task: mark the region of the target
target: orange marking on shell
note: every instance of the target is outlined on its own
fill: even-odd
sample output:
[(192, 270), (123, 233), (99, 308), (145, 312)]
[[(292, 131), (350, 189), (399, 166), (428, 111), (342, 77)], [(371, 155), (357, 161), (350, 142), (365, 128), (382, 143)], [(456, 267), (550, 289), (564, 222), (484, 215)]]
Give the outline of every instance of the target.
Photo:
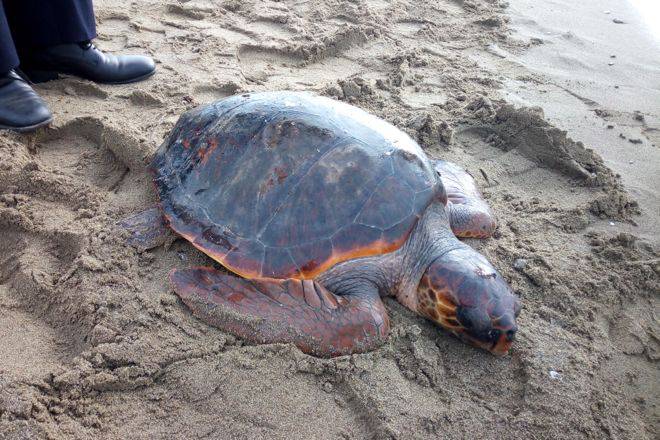
[(333, 252), (329, 258), (324, 261), (319, 263), (315, 268), (307, 270), (301, 267), (301, 274), (300, 279), (312, 279), (337, 264), (346, 261), (375, 255), (379, 255), (391, 252), (399, 248), (406, 239), (392, 242), (387, 242), (380, 240), (367, 247), (353, 249), (345, 252)]
[[(368, 247), (360, 248), (343, 253), (339, 252), (335, 252), (327, 259), (316, 266), (307, 270), (301, 270), (300, 275), (291, 275), (290, 278), (303, 280), (308, 279), (313, 279), (330, 268), (339, 263), (349, 260), (387, 253), (399, 248), (403, 242), (399, 243), (388, 243), (381, 240)], [(255, 271), (243, 270), (237, 266), (228, 264), (225, 260), (227, 254), (214, 253), (194, 242), (194, 236), (179, 233), (194, 245), (198, 249), (206, 254), (232, 272), (244, 278), (261, 278), (262, 274)]]
[[(327, 260), (318, 263), (318, 265), (301, 268), (300, 274), (292, 274), (289, 278), (302, 280), (315, 278), (337, 264), (345, 261), (393, 252), (402, 246), (408, 236), (403, 237), (405, 238), (389, 242), (381, 239), (368, 246), (357, 248), (344, 252), (333, 252)], [(182, 232), (173, 228), (177, 233), (190, 242), (193, 246), (224, 266), (225, 268), (239, 276), (248, 279), (259, 278), (263, 277), (261, 273), (251, 270), (243, 270), (237, 265), (228, 264), (225, 260), (228, 253), (219, 253), (213, 252), (206, 248), (195, 242), (196, 236), (188, 233)], [(165, 214), (168, 224), (172, 226), (171, 216)]]

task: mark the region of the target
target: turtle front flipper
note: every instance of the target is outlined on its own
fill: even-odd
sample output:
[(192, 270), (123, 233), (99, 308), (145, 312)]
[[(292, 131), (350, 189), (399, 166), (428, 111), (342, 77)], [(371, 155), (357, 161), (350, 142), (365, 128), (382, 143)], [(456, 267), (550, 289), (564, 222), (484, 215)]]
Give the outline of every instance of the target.
[(169, 276), (177, 294), (196, 316), (208, 323), (254, 343), (293, 343), (304, 352), (321, 357), (328, 357), (369, 351), (383, 343), (389, 331), (389, 318), (377, 291), (362, 292), (358, 295), (335, 295), (315, 281), (291, 279), (244, 279), (222, 273), (214, 269), (203, 267), (173, 271)]
[(129, 234), (127, 241), (130, 245), (135, 247), (140, 251), (148, 250), (165, 244), (173, 242), (175, 238), (168, 226), (159, 208), (154, 207), (131, 216), (118, 222), (118, 226), (127, 231)]
[(436, 170), (439, 174), (447, 194), (450, 223), (453, 232), (457, 237), (472, 238), (487, 238), (493, 235), (497, 225), (495, 218), (487, 203), (483, 198), (476, 186), (474, 179), (470, 174), (457, 165), (447, 161), (437, 160), (434, 164)]

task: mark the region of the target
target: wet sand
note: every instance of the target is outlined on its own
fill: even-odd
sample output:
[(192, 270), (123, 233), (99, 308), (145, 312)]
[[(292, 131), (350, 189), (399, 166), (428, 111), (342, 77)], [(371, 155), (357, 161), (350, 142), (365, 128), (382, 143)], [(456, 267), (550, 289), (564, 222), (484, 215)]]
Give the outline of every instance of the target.
[[(611, 9), (611, 16), (588, 8), (572, 11), (569, 2), (547, 1), (549, 9), (570, 10), (576, 21), (563, 22), (528, 1), (514, 0), (510, 6), (486, 0), (441, 0), (430, 5), (404, 0), (248, 1), (183, 2), (152, 0), (136, 3), (108, 0), (97, 3), (100, 48), (123, 53), (151, 53), (158, 62), (158, 74), (147, 82), (124, 86), (101, 86), (71, 77), (37, 86), (57, 116), (53, 127), (30, 136), (0, 132), (0, 407), (0, 439), (247, 438), (398, 438), (652, 439), (657, 437), (660, 330), (657, 316), (659, 292), (658, 206), (658, 64), (647, 41), (629, 30), (636, 17)], [(458, 162), (473, 174), (500, 222), (494, 239), (467, 242), (491, 259), (523, 300), (519, 337), (509, 356), (499, 358), (465, 345), (390, 299), (385, 302), (392, 320), (392, 333), (385, 346), (371, 353), (326, 360), (306, 356), (290, 345), (251, 346), (194, 318), (167, 285), (166, 276), (170, 268), (212, 263), (184, 240), (144, 253), (127, 246), (115, 222), (156, 203), (145, 165), (183, 110), (237, 93), (280, 89), (306, 90), (352, 103), (389, 121), (412, 135), (431, 157)], [(628, 24), (612, 23), (618, 15)]]
[[(571, 136), (584, 142), (604, 158), (606, 164), (622, 176), (622, 181), (628, 192), (642, 205), (642, 216), (635, 220), (637, 227), (627, 230), (660, 244), (660, 114), (660, 38), (655, 37), (638, 11), (625, 2), (609, 1), (586, 4), (560, 0), (545, 3), (542, 7), (526, 0), (514, 0), (511, 4), (510, 12), (515, 33), (522, 41), (534, 39), (534, 46), (521, 53), (511, 53), (510, 58), (521, 65), (533, 75), (537, 75), (544, 84), (538, 88), (529, 80), (512, 77), (506, 84), (504, 98), (519, 105), (538, 105), (543, 108), (548, 121), (569, 132)], [(616, 19), (625, 23), (614, 23)]]

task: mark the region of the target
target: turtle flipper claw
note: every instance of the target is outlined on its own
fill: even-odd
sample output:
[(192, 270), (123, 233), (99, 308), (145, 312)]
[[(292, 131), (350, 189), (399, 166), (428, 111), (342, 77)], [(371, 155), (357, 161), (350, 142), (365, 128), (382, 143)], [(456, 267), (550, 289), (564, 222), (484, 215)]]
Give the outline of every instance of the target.
[(196, 316), (212, 325), (255, 343), (293, 343), (304, 352), (322, 357), (330, 357), (372, 350), (384, 341), (389, 331), (389, 320), (383, 304), (377, 294), (337, 296), (315, 281), (291, 279), (244, 279), (222, 273), (212, 268), (201, 267), (171, 271), (170, 279), (177, 294)]
[(447, 193), (451, 229), (457, 237), (470, 238), (488, 238), (493, 234), (497, 226), (495, 218), (487, 203), (483, 198), (476, 186), (474, 179), (469, 173), (454, 163), (440, 160), (434, 162), (435, 168), (439, 175)]

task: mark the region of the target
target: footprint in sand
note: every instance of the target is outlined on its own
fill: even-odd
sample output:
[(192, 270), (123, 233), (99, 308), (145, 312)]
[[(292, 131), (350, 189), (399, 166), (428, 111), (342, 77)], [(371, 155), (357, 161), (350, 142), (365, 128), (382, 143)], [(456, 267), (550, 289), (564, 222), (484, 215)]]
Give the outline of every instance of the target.
[(3, 318), (0, 322), (0, 338), (3, 342), (3, 347), (0, 351), (0, 371), (6, 372), (11, 371), (13, 376), (19, 379), (36, 379), (41, 378), (54, 371), (60, 366), (69, 362), (76, 356), (78, 350), (72, 350), (73, 344), (56, 328), (51, 326), (41, 319), (28, 311), (24, 311), (21, 305), (16, 303), (1, 292), (6, 288), (0, 283), (0, 296), (2, 300), (0, 304), (0, 312)]
[(240, 64), (242, 73), (248, 82), (260, 84), (266, 82), (268, 78), (290, 68), (303, 66), (304, 61), (300, 56), (296, 56), (280, 49), (263, 47), (251, 45), (244, 45), (239, 48), (237, 56)]
[(263, 41), (277, 39), (287, 41), (291, 41), (292, 38), (296, 36), (298, 32), (289, 26), (280, 22), (277, 17), (270, 18), (268, 17), (263, 17), (247, 24), (247, 29), (248, 29), (261, 37)]
[(198, 1), (190, 1), (192, 2), (178, 3), (173, 3), (166, 5), (167, 13), (177, 16), (198, 20), (202, 19), (214, 11), (214, 6)]
[(0, 338), (3, 342), (0, 346), (0, 371), (9, 371), (23, 378), (36, 378), (53, 371), (60, 365), (68, 362), (81, 353), (85, 346), (83, 326), (73, 319), (62, 319), (62, 315), (74, 316), (71, 305), (81, 303), (74, 298), (75, 292), (58, 297), (58, 286), (70, 273), (81, 250), (84, 241), (82, 236), (58, 231), (45, 231), (41, 233), (26, 232), (18, 228), (11, 227), (0, 230), (0, 241), (5, 247), (6, 251), (0, 259)]
[[(0, 233), (3, 242), (8, 244), (6, 253), (0, 260), (0, 284), (4, 284), (14, 290), (11, 294), (17, 294), (27, 300), (36, 291), (53, 288), (70, 270), (75, 259), (79, 256), (85, 240), (81, 234), (57, 229), (43, 229), (37, 232), (33, 231), (27, 231), (18, 224), (4, 229)], [(0, 218), (4, 216), (4, 212), (0, 210)]]
[(395, 35), (403, 35), (407, 37), (412, 37), (414, 36), (427, 25), (427, 24), (422, 21), (414, 20), (402, 20), (394, 24), (392, 33)]
[(289, 86), (293, 77), (298, 84), (307, 85), (320, 82), (332, 82), (342, 78), (347, 78), (360, 72), (361, 66), (345, 56), (350, 51), (355, 48), (360, 48), (376, 38), (378, 34), (372, 29), (367, 27), (351, 26), (340, 30), (322, 38), (317, 42), (304, 46), (299, 46), (294, 50), (273, 46), (265, 46), (246, 44), (239, 47), (237, 56), (242, 73), (248, 82), (259, 84), (269, 83), (279, 87)]
[(54, 169), (59, 173), (70, 178), (73, 183), (79, 185), (83, 182), (101, 191), (92, 191), (92, 194), (101, 197), (111, 197), (120, 205), (131, 206), (135, 203), (144, 203), (144, 199), (148, 197), (145, 190), (135, 190), (144, 187), (143, 183), (149, 179), (145, 167), (145, 159), (151, 155), (151, 148), (147, 144), (136, 139), (126, 130), (92, 117), (75, 118), (63, 126), (46, 132), (45, 136), (36, 143), (35, 161), (40, 169), (47, 171)]
[(239, 93), (241, 89), (241, 85), (233, 81), (227, 81), (227, 82), (215, 84), (213, 83), (203, 83), (195, 85), (194, 88), (195, 95), (200, 103), (208, 103), (225, 98), (232, 95)]
[(112, 191), (119, 186), (128, 172), (128, 167), (117, 159), (114, 153), (106, 148), (102, 148), (99, 144), (99, 135), (90, 124), (81, 124), (79, 120), (68, 124), (62, 128), (49, 132), (45, 139), (37, 144), (37, 160), (46, 168), (56, 165), (60, 171), (76, 180), (82, 179), (90, 184), (108, 191)]
[(65, 78), (60, 81), (47, 82), (41, 86), (43, 89), (57, 91), (63, 94), (71, 96), (90, 98), (95, 98), (106, 99), (110, 95), (105, 90), (98, 85), (92, 82), (75, 78)]
[(368, 8), (373, 10), (376, 11), (381, 11), (389, 8), (395, 6), (397, 2), (390, 2), (383, 0), (368, 0), (365, 2)]
[[(31, 146), (16, 144), (16, 153), (24, 153), (16, 172), (8, 175), (0, 199), (0, 240), (5, 250), (0, 257), (0, 336), (7, 344), (0, 344), (0, 370), (18, 371), (28, 377), (54, 371), (56, 366), (68, 363), (93, 342), (94, 317), (91, 313), (89, 293), (77, 287), (81, 280), (75, 275), (81, 268), (91, 272), (104, 270), (104, 263), (90, 252), (89, 244), (97, 235), (91, 235), (89, 225), (85, 219), (105, 214), (99, 210), (105, 200), (120, 208), (122, 204), (144, 204), (143, 200), (136, 202), (134, 187), (147, 192), (148, 186), (138, 180), (142, 176), (147, 180), (141, 160), (140, 145), (119, 129), (92, 118), (77, 118), (61, 127), (40, 133)], [(40, 342), (33, 348), (19, 342), (27, 336)]]

